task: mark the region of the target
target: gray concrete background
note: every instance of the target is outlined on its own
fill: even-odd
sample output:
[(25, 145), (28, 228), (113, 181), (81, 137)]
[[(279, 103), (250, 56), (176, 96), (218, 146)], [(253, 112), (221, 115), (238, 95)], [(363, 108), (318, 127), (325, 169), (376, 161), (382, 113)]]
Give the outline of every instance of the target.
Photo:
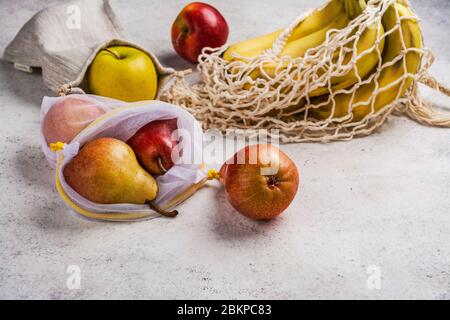
[[(143, 223), (123, 224), (89, 222), (70, 216), (53, 187), (53, 172), (46, 162), (39, 146), (39, 106), (43, 96), (52, 94), (44, 86), (39, 75), (30, 75), (13, 70), (10, 64), (0, 63), (0, 298), (52, 299), (69, 298), (130, 298), (134, 299), (181, 298), (215, 299), (219, 298), (282, 299), (407, 298), (450, 299), (450, 130), (423, 127), (403, 117), (393, 117), (373, 136), (343, 143), (287, 145), (282, 147), (296, 162), (301, 170), (302, 182), (299, 195), (283, 216), (269, 223), (257, 223), (241, 217), (231, 209), (218, 185), (205, 188), (179, 208), (181, 215), (173, 220), (159, 219)], [(173, 54), (168, 34), (172, 21), (187, 1), (113, 1), (112, 5), (133, 39), (156, 53), (165, 64), (180, 68), (188, 66)], [(250, 0), (208, 1), (217, 7), (229, 21), (232, 41), (267, 32), (281, 26), (309, 7), (319, 5), (323, 1), (289, 0), (268, 1)], [(433, 49), (438, 58), (431, 72), (445, 83), (450, 84), (449, 0), (413, 1), (412, 5), (423, 19), (423, 29), (427, 45)], [(0, 5), (0, 48), (1, 52), (20, 28), (36, 11), (59, 1), (2, 1)], [(81, 290), (69, 290), (66, 285), (68, 264), (81, 267)], [(379, 266), (381, 273), (381, 290), (369, 290), (366, 284), (368, 266)], [(424, 95), (441, 104), (450, 102), (427, 90)]]

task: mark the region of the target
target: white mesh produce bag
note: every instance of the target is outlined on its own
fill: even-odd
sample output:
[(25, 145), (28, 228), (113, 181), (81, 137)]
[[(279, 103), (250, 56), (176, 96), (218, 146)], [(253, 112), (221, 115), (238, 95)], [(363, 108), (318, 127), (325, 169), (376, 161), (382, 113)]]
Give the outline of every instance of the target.
[[(183, 151), (183, 156), (175, 161), (175, 165), (164, 175), (157, 178), (159, 190), (155, 203), (159, 207), (166, 210), (172, 208), (189, 196), (190, 190), (207, 177), (207, 172), (203, 170), (202, 157), (202, 145), (203, 133), (200, 126), (192, 115), (180, 108), (170, 104), (158, 101), (147, 101), (136, 103), (127, 104), (112, 111), (99, 118), (84, 130), (70, 143), (65, 145), (62, 150), (57, 151), (57, 162), (55, 182), (57, 189), (65, 203), (75, 212), (88, 218), (109, 221), (134, 221), (153, 218), (161, 216), (146, 205), (124, 204), (116, 204), (106, 205), (94, 203), (81, 196), (66, 183), (63, 173), (64, 168), (78, 153), (81, 146), (88, 142), (101, 137), (110, 137), (125, 141), (132, 137), (140, 128), (152, 121), (177, 118), (178, 130), (181, 130), (182, 137), (178, 145)], [(111, 108), (117, 107), (114, 101), (104, 101), (106, 107)], [(50, 98), (44, 98), (48, 102), (54, 100)]]
[[(41, 147), (45, 155), (47, 160), (52, 167), (56, 167), (57, 161), (57, 157), (55, 152), (50, 148), (49, 143), (46, 139), (44, 132), (44, 121), (50, 109), (59, 103), (67, 98), (65, 95), (61, 97), (44, 97), (41, 105), (40, 118), (40, 125)], [(126, 103), (121, 101), (99, 96), (92, 95), (78, 94), (74, 94), (69, 97), (76, 97), (89, 103), (93, 104), (102, 108), (107, 112), (119, 107), (123, 107)], [(87, 127), (92, 121), (85, 124)]]

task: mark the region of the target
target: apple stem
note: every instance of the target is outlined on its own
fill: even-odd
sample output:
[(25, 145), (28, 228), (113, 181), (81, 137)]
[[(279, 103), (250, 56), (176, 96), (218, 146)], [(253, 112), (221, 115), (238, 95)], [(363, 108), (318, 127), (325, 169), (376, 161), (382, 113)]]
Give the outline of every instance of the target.
[(158, 158), (158, 166), (163, 173), (166, 173), (167, 171), (167, 170), (164, 166), (162, 162), (162, 158), (160, 155)]
[(151, 207), (150, 208), (157, 212), (163, 216), (167, 217), (172, 218), (176, 217), (178, 215), (178, 211), (177, 210), (169, 211), (164, 210), (160, 208), (152, 201), (147, 200), (146, 203), (147, 204)]
[(104, 50), (115, 56), (116, 58), (120, 60), (120, 57), (115, 53), (107, 48), (104, 48), (106, 49), (102, 49)]

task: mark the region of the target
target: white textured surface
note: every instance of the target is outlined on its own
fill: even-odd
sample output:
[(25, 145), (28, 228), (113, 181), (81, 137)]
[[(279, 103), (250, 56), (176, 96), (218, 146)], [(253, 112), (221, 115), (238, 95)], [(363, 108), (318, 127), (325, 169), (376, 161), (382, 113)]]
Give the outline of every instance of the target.
[[(39, 107), (42, 96), (49, 94), (38, 75), (30, 75), (13, 70), (11, 65), (0, 62), (0, 298), (287, 298), (450, 298), (450, 130), (423, 127), (404, 118), (394, 117), (373, 136), (348, 142), (325, 145), (309, 144), (283, 146), (284, 150), (298, 163), (302, 176), (300, 193), (290, 208), (281, 218), (269, 223), (257, 223), (240, 217), (228, 206), (218, 185), (206, 188), (180, 207), (181, 216), (173, 220), (160, 219), (136, 224), (120, 224), (88, 222), (69, 215), (53, 188), (53, 172), (47, 165), (38, 144)], [(134, 40), (154, 51), (164, 63), (179, 68), (188, 66), (173, 54), (169, 36), (171, 22), (187, 1), (115, 1), (111, 3)], [(222, 11), (231, 26), (231, 41), (266, 32), (283, 25), (303, 10), (322, 1), (290, 0), (268, 1), (230, 0), (226, 1), (209, 1)], [(431, 72), (444, 82), (450, 84), (450, 43), (448, 39), (450, 4), (447, 0), (414, 1), (413, 5), (423, 19), (425, 39), (438, 58)], [(21, 26), (35, 11), (58, 1), (2, 1), (0, 13), (0, 51), (4, 48)], [(80, 265), (82, 277), (80, 290), (67, 290), (67, 265)], [(382, 271), (381, 290), (368, 290), (366, 268), (376, 264)], [(426, 95), (438, 102), (450, 103), (427, 90)]]

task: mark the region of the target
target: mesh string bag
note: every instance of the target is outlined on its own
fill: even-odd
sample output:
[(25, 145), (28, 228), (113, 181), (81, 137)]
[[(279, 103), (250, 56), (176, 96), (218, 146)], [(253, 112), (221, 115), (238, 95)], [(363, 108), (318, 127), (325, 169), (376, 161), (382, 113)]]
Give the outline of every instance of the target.
[[(427, 73), (434, 60), (432, 52), (424, 46), (418, 18), (406, 0), (369, 0), (361, 14), (357, 15), (345, 28), (329, 30), (323, 43), (307, 50), (303, 56), (295, 58), (281, 54), (294, 30), (305, 18), (306, 14), (301, 15), (279, 35), (272, 48), (253, 58), (237, 56), (231, 62), (222, 58), (228, 47), (216, 48), (205, 48), (199, 58), (198, 73), (200, 81), (191, 85), (184, 74), (179, 73), (171, 86), (163, 95), (163, 99), (187, 109), (203, 123), (204, 129), (216, 128), (225, 133), (229, 129), (266, 129), (274, 131), (282, 143), (305, 142), (324, 142), (348, 140), (358, 136), (369, 135), (382, 125), (391, 113), (404, 114), (421, 123), (433, 126), (450, 127), (450, 115), (436, 113), (430, 104), (423, 100), (419, 94), (418, 84), (422, 83), (449, 96), (450, 91)], [(362, 69), (369, 59), (377, 60), (368, 74), (361, 77)], [(361, 49), (369, 33), (375, 31), (375, 37), (368, 48)], [(345, 77), (348, 81), (344, 87), (336, 81)]]

